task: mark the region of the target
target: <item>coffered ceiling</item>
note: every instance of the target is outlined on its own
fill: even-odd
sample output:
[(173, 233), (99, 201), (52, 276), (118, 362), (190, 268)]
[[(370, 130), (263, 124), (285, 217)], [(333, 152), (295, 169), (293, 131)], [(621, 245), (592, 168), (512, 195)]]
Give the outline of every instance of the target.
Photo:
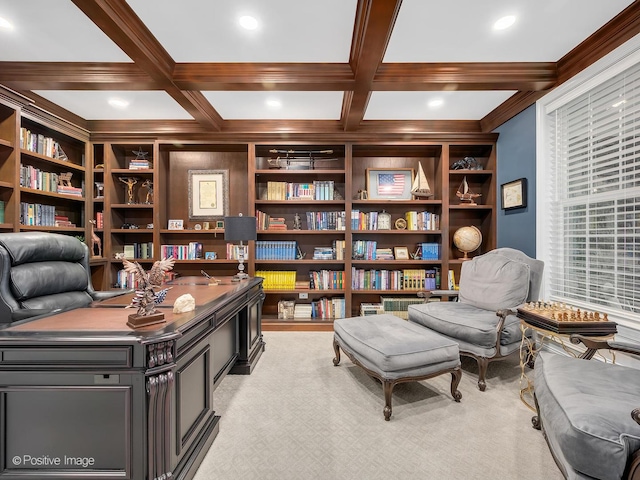
[[(621, 0), (451, 0), (447, 2), (425, 0), (0, 0), (0, 26), (0, 83), (32, 100), (34, 104), (91, 131), (95, 135), (138, 135), (210, 137), (267, 134), (292, 135), (309, 133), (335, 135), (390, 133), (427, 134), (489, 132), (583, 68), (640, 32), (640, 1)], [(512, 27), (494, 31), (493, 23), (506, 16), (515, 17)], [(241, 28), (238, 20), (245, 15), (254, 18), (254, 29)]]

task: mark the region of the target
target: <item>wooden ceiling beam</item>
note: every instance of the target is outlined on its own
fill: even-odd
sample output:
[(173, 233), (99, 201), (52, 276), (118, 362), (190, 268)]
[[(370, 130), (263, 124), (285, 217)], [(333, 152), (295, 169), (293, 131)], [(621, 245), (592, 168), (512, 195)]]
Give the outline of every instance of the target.
[(157, 83), (134, 63), (65, 62), (0, 62), (0, 83), (15, 89), (26, 90), (159, 90)]
[(370, 96), (372, 84), (377, 70), (382, 62), (401, 4), (401, 0), (358, 0), (355, 23), (350, 56), (350, 64), (355, 77), (355, 86), (351, 94), (344, 95), (341, 120), (346, 131), (352, 131), (358, 128), (363, 119)]
[(354, 86), (355, 80), (353, 72), (348, 64), (329, 63), (179, 63), (175, 66), (173, 78), (174, 82), (182, 88), (192, 90), (203, 90), (262, 91), (266, 90), (333, 91), (351, 90)]
[(388, 91), (467, 90), (544, 90), (553, 86), (557, 80), (556, 66), (555, 62), (504, 62), (474, 63), (383, 63), (378, 69), (373, 81), (372, 89)]
[(175, 67), (175, 62), (164, 48), (126, 2), (118, 0), (71, 0), (86, 15), (145, 72), (163, 89), (193, 116), (195, 120), (210, 128), (217, 130), (221, 129), (222, 120), (220, 116), (201, 94), (182, 90), (173, 83), (173, 71)]

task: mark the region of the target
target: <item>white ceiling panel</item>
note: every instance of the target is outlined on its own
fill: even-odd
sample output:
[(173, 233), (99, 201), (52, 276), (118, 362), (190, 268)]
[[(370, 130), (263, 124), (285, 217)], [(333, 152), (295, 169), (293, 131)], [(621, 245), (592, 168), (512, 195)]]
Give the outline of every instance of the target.
[(296, 91), (263, 92), (249, 91), (202, 91), (204, 95), (225, 120), (285, 119), (290, 120), (339, 120), (342, 106), (343, 92), (329, 91), (302, 92)]
[[(238, 1), (234, 0), (128, 0), (127, 2), (177, 62), (348, 62), (357, 0), (271, 0), (267, 1), (253, 0)], [(250, 15), (256, 18), (259, 27), (250, 32), (239, 27), (238, 18), (244, 15)]]
[[(514, 91), (477, 91), (421, 92), (403, 92), (377, 91), (372, 94), (363, 120), (477, 120), (482, 118), (515, 93)], [(430, 107), (430, 103), (437, 104)]]
[[(419, 0), (403, 0), (397, 20), (384, 58), (385, 62), (534, 62), (557, 61), (617, 14), (634, 1), (628, 0), (489, 0), (482, 1), (466, 0), (433, 1)], [(506, 15), (516, 15), (516, 22), (511, 28), (501, 31), (494, 31), (492, 27), (495, 21)]]
[[(194, 120), (176, 101), (163, 91), (57, 91), (50, 90), (33, 92), (87, 120), (168, 120), (172, 119), (183, 120)], [(117, 108), (110, 105), (109, 101), (113, 99), (129, 102), (128, 108)]]
[(56, 61), (97, 62), (131, 62), (130, 58), (69, 0), (0, 0), (0, 16), (12, 24), (12, 29), (0, 28), (0, 61), (43, 61), (52, 62)]

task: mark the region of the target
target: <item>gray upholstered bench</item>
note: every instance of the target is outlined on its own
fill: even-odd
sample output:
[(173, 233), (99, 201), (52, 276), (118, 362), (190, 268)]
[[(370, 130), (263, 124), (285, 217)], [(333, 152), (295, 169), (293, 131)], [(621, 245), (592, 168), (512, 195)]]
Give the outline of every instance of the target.
[(363, 368), (368, 374), (382, 381), (385, 400), (384, 414), (385, 420), (389, 420), (392, 412), (391, 401), (393, 388), (397, 383), (422, 380), (446, 373), (452, 373), (451, 393), (456, 402), (460, 402), (461, 394), (457, 389), (461, 378), (460, 357), (457, 343), (444, 337), (437, 333), (389, 314), (384, 314), (340, 319), (334, 320), (334, 344), (335, 356), (333, 363), (337, 366), (340, 361), (340, 347), (353, 363)]

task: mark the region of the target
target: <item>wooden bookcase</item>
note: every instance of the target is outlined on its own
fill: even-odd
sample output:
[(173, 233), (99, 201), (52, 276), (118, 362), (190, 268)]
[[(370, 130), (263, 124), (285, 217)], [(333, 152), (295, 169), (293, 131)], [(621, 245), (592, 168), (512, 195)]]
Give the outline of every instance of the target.
[[(207, 218), (190, 216), (190, 172), (227, 171), (228, 215), (263, 213), (284, 220), (287, 230), (258, 230), (258, 243), (249, 242), (248, 274), (266, 271), (294, 271), (295, 283), (284, 290), (266, 288), (262, 322), (267, 329), (332, 329), (332, 318), (278, 319), (278, 303), (287, 300), (300, 304), (343, 299), (345, 316), (359, 315), (361, 303), (379, 303), (381, 297), (415, 297), (416, 289), (384, 290), (353, 285), (357, 271), (427, 270), (440, 272), (440, 287), (446, 289), (449, 269), (459, 279), (463, 254), (453, 246), (453, 235), (459, 227), (474, 225), (483, 233), (482, 245), (470, 257), (482, 254), (496, 247), (496, 135), (484, 134), (462, 140), (404, 141), (242, 142), (162, 141), (150, 138), (89, 142), (88, 133), (5, 97), (0, 97), (0, 198), (5, 204), (5, 221), (0, 223), (0, 231), (46, 230), (84, 237), (91, 248), (91, 220), (102, 214), (103, 227), (94, 229), (102, 244), (103, 256), (91, 258), (93, 285), (103, 289), (114, 287), (123, 262), (114, 256), (130, 245), (153, 245), (153, 253), (134, 258), (146, 266), (161, 258), (163, 245), (201, 244), (203, 258), (179, 259), (173, 270), (182, 276), (201, 275), (201, 271), (220, 276), (234, 275), (239, 262), (227, 259), (223, 228), (215, 228), (222, 216)], [(392, 199), (365, 197), (360, 192), (367, 189), (367, 171), (385, 169), (417, 172), (421, 164), (434, 195), (430, 199)], [(72, 185), (83, 188), (83, 196), (77, 197), (20, 186), (20, 165), (31, 165), (43, 171), (61, 173), (72, 172)], [(357, 241), (375, 242), (378, 248), (404, 247), (412, 254), (421, 243), (440, 245), (440, 258), (371, 260), (353, 257), (352, 244)], [(69, 217), (76, 227), (34, 226), (20, 224), (21, 202), (53, 204), (57, 214)], [(317, 198), (271, 199), (266, 197), (269, 181), (304, 185), (315, 181), (329, 187), (333, 196)], [(20, 148), (20, 131), (22, 127), (59, 142), (68, 158), (61, 160)], [(426, 230), (397, 229), (394, 223), (408, 212), (428, 212), (439, 217), (439, 227)], [(295, 259), (256, 258), (256, 246), (263, 247), (266, 242), (297, 242)], [(383, 211), (391, 215), (391, 230), (352, 226), (354, 212), (366, 214)], [(330, 212), (344, 212), (344, 228), (317, 229), (308, 224), (307, 211), (322, 217)], [(465, 177), (472, 191), (481, 194), (475, 206), (461, 205), (455, 191)], [(309, 281), (316, 271), (328, 275), (342, 271), (340, 280), (312, 289)], [(304, 162), (288, 161), (289, 152), (332, 152), (311, 155), (326, 160), (315, 162), (312, 168)], [(330, 251), (334, 245), (344, 245), (343, 257), (314, 259), (316, 246)], [(473, 157), (482, 169), (457, 171), (450, 166), (466, 157)], [(142, 171), (129, 168), (139, 150), (145, 151), (151, 167)], [(121, 178), (135, 177), (131, 203)], [(183, 230), (168, 229), (169, 220), (183, 220)], [(216, 259), (204, 259), (206, 252), (215, 252)], [(298, 229), (293, 229), (297, 214), (302, 219)], [(280, 157), (280, 168), (274, 168), (273, 160)], [(152, 191), (142, 188), (146, 180)]]

